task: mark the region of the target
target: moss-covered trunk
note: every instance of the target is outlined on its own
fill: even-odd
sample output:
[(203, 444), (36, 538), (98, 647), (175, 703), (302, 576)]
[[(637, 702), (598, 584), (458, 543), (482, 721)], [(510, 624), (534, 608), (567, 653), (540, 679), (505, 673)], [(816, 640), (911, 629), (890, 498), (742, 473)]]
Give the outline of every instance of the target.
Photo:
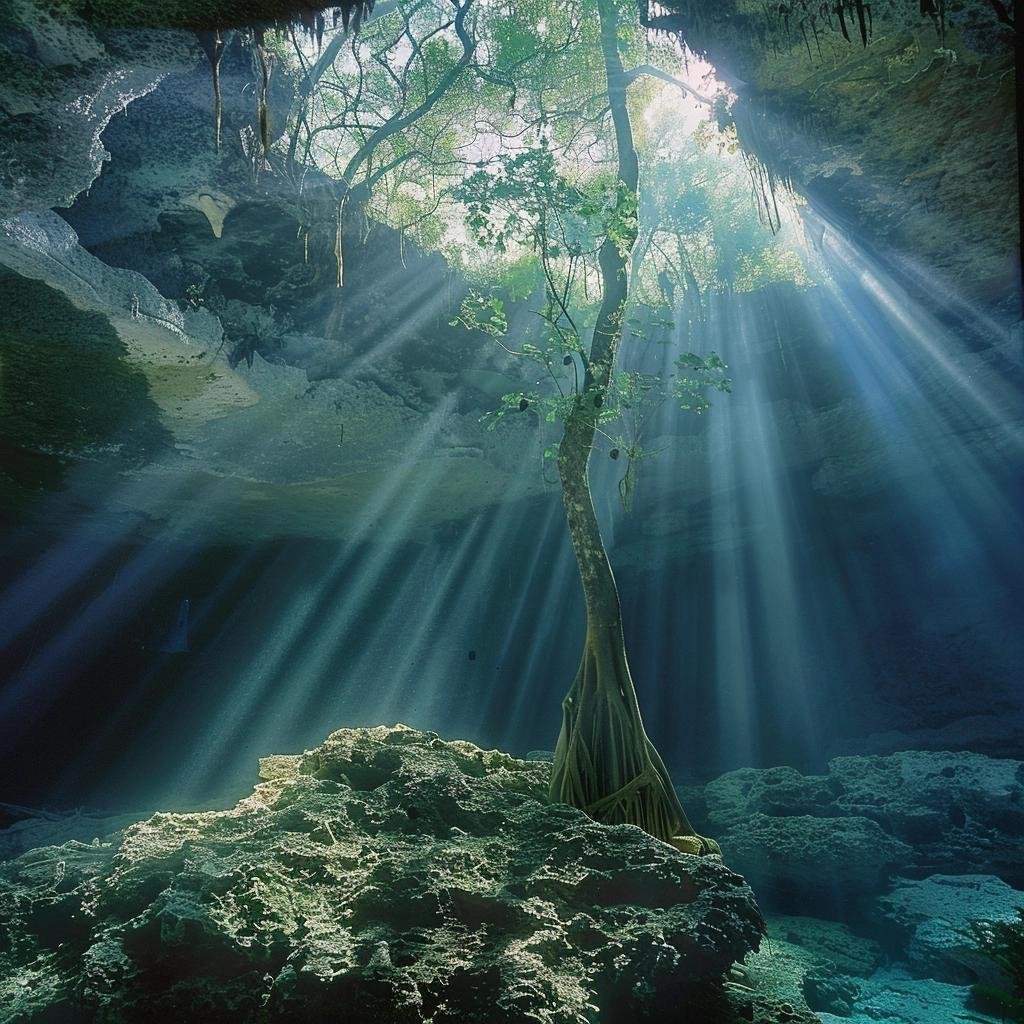
[[(622, 319), (628, 295), (628, 265), (636, 234), (636, 216), (626, 214), (600, 248), (599, 259), (602, 282), (602, 301), (592, 340), (584, 388), (568, 418), (558, 457), (558, 466), (568, 524), (584, 591), (587, 616), (586, 640), (579, 670), (563, 705), (562, 727), (556, 747), (551, 786), (551, 798), (577, 806), (601, 822), (635, 824), (662, 840), (693, 834), (661, 759), (645, 732), (627, 660), (618, 593), (593, 506), (588, 470), (603, 395), (612, 374), (622, 334)], [(626, 101), (627, 78), (618, 52), (616, 0), (600, 0), (601, 43), (607, 72), (609, 102), (615, 131), (619, 177), (626, 210), (639, 188), (639, 170)]]

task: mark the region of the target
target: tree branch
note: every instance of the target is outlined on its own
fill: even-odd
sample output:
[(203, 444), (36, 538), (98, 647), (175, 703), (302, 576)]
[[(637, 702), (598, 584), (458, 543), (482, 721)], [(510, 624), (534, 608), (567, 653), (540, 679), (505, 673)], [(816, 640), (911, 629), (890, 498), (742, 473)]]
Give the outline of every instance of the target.
[(699, 92), (685, 82), (652, 65), (641, 65), (625, 73), (627, 84), (631, 84), (638, 78), (644, 75), (658, 79), (674, 86), (704, 104), (710, 106), (714, 106), (714, 100)]

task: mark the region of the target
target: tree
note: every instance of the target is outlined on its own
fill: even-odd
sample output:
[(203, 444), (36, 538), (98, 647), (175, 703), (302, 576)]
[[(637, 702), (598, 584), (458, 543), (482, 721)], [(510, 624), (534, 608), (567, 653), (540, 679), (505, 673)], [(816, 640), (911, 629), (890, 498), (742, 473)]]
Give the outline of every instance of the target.
[(315, 60), (310, 61), (299, 38), (292, 32), (293, 55), (299, 69), (298, 97), (289, 133), (285, 166), (299, 196), (300, 230), (308, 238), (324, 222), (324, 204), (317, 195), (304, 202), (306, 170), (311, 164), (325, 170), (334, 183), (328, 203), (338, 288), (343, 286), (347, 229), (363, 221), (374, 187), (412, 161), (423, 167), (444, 161), (441, 142), (457, 108), (454, 101), (456, 87), (472, 61), (478, 43), (470, 20), (476, 0), (426, 0), (418, 3), (378, 4), (375, 16), (360, 34), (337, 34)]
[[(578, 806), (599, 821), (636, 824), (655, 836), (694, 853), (718, 852), (717, 844), (693, 833), (661, 758), (645, 732), (626, 653), (621, 609), (616, 585), (595, 512), (589, 482), (589, 465), (595, 442), (609, 420), (640, 401), (660, 383), (634, 374), (615, 374), (626, 319), (631, 258), (638, 234), (639, 160), (634, 141), (626, 90), (639, 75), (625, 71), (620, 53), (620, 27), (616, 0), (598, 0), (599, 40), (608, 100), (600, 113), (609, 117), (614, 140), (610, 172), (589, 183), (564, 181), (555, 154), (545, 137), (534, 149), (505, 159), (499, 171), (478, 171), (462, 190), (477, 239), (504, 251), (513, 237), (529, 234), (543, 272), (547, 301), (540, 313), (545, 328), (541, 343), (524, 345), (518, 351), (542, 364), (554, 380), (557, 362), (572, 366), (576, 386), (547, 400), (548, 419), (560, 418), (565, 425), (556, 458), (566, 517), (584, 592), (587, 626), (580, 666), (565, 701), (551, 780), (551, 797)], [(701, 396), (707, 386), (729, 389), (724, 366), (713, 354), (707, 360), (690, 353), (675, 386), (678, 398)], [(583, 343), (569, 299), (578, 280), (586, 281), (590, 259), (596, 259), (598, 301), (589, 344)], [(508, 330), (501, 302), (476, 295), (463, 304), (460, 322), (499, 338)], [(506, 411), (546, 403), (538, 394), (506, 395)], [(583, 242), (596, 220), (601, 225), (596, 246)]]
[[(511, 343), (502, 299), (472, 292), (455, 321), (493, 337), (510, 356), (540, 363), (553, 387), (508, 395), (494, 419), (530, 407), (563, 426), (561, 441), (552, 448), (585, 599), (587, 627), (579, 669), (565, 700), (552, 775), (551, 796), (584, 809), (598, 821), (631, 823), (692, 853), (718, 852), (716, 843), (694, 835), (660, 756), (645, 731), (627, 659), (619, 596), (591, 498), (588, 466), (598, 437), (626, 450), (623, 504), (631, 503), (636, 460), (645, 457), (637, 430), (621, 443), (608, 433), (616, 419), (642, 420), (642, 410), (672, 394), (684, 408), (704, 410), (707, 389), (729, 390), (726, 367), (715, 354), (680, 356), (672, 380), (618, 369), (632, 276), (657, 241), (656, 230), (686, 231), (689, 221), (677, 211), (647, 233), (640, 253), (635, 251), (640, 227), (640, 166), (627, 95), (635, 83), (659, 79), (690, 93), (690, 87), (649, 62), (646, 43), (635, 23), (620, 20), (619, 0), (572, 0), (567, 4), (474, 5), (474, 0), (420, 0), (377, 20), (344, 59), (316, 73), (326, 96), (303, 112), (298, 162), (330, 167), (340, 183), (340, 212), (358, 196), (363, 208), (375, 188), (393, 196), (408, 183), (426, 194), (422, 206), (449, 224), (460, 209), (480, 253), (527, 267), (541, 298), (538, 336)], [(622, 50), (637, 58), (629, 71), (623, 64)], [(337, 248), (341, 258), (341, 212)]]

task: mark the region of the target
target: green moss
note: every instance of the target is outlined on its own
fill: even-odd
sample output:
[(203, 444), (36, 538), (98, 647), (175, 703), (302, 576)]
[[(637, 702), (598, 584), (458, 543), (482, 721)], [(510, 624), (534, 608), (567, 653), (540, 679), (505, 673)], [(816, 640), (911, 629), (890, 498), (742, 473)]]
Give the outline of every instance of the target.
[(169, 441), (169, 435), (160, 423), (142, 371), (127, 363), (125, 346), (105, 316), (80, 310), (46, 284), (0, 269), (0, 307), (5, 311), (0, 330), (0, 432), (4, 439), (4, 448), (17, 465), (37, 462), (39, 453), (69, 455), (115, 453), (135, 459), (152, 455)]

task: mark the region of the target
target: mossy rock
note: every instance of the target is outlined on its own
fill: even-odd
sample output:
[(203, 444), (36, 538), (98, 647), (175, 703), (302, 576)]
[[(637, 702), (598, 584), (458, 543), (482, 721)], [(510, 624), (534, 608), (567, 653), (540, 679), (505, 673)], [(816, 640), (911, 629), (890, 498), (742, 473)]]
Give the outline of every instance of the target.
[[(158, 815), (129, 827), (112, 843), (75, 843), (27, 853), (0, 868), (0, 1004), (11, 1008), (3, 1021), (102, 1020), (106, 1022), (210, 1020), (438, 1024), (576, 1024), (657, 1019), (735, 1022), (720, 982), (723, 972), (758, 943), (764, 926), (747, 883), (717, 860), (681, 854), (633, 826), (604, 826), (546, 797), (550, 766), (397, 726), (341, 730), (304, 755), (264, 759), (255, 792), (230, 810)], [(699, 1007), (718, 1005), (714, 1016)]]
[(0, 330), (0, 432), (13, 459), (21, 451), (30, 463), (33, 455), (97, 456), (115, 454), (132, 459), (152, 456), (169, 442), (169, 435), (160, 423), (145, 375), (126, 360), (127, 349), (107, 319), (99, 313), (80, 310), (54, 289), (0, 268), (0, 307), (5, 311)]

